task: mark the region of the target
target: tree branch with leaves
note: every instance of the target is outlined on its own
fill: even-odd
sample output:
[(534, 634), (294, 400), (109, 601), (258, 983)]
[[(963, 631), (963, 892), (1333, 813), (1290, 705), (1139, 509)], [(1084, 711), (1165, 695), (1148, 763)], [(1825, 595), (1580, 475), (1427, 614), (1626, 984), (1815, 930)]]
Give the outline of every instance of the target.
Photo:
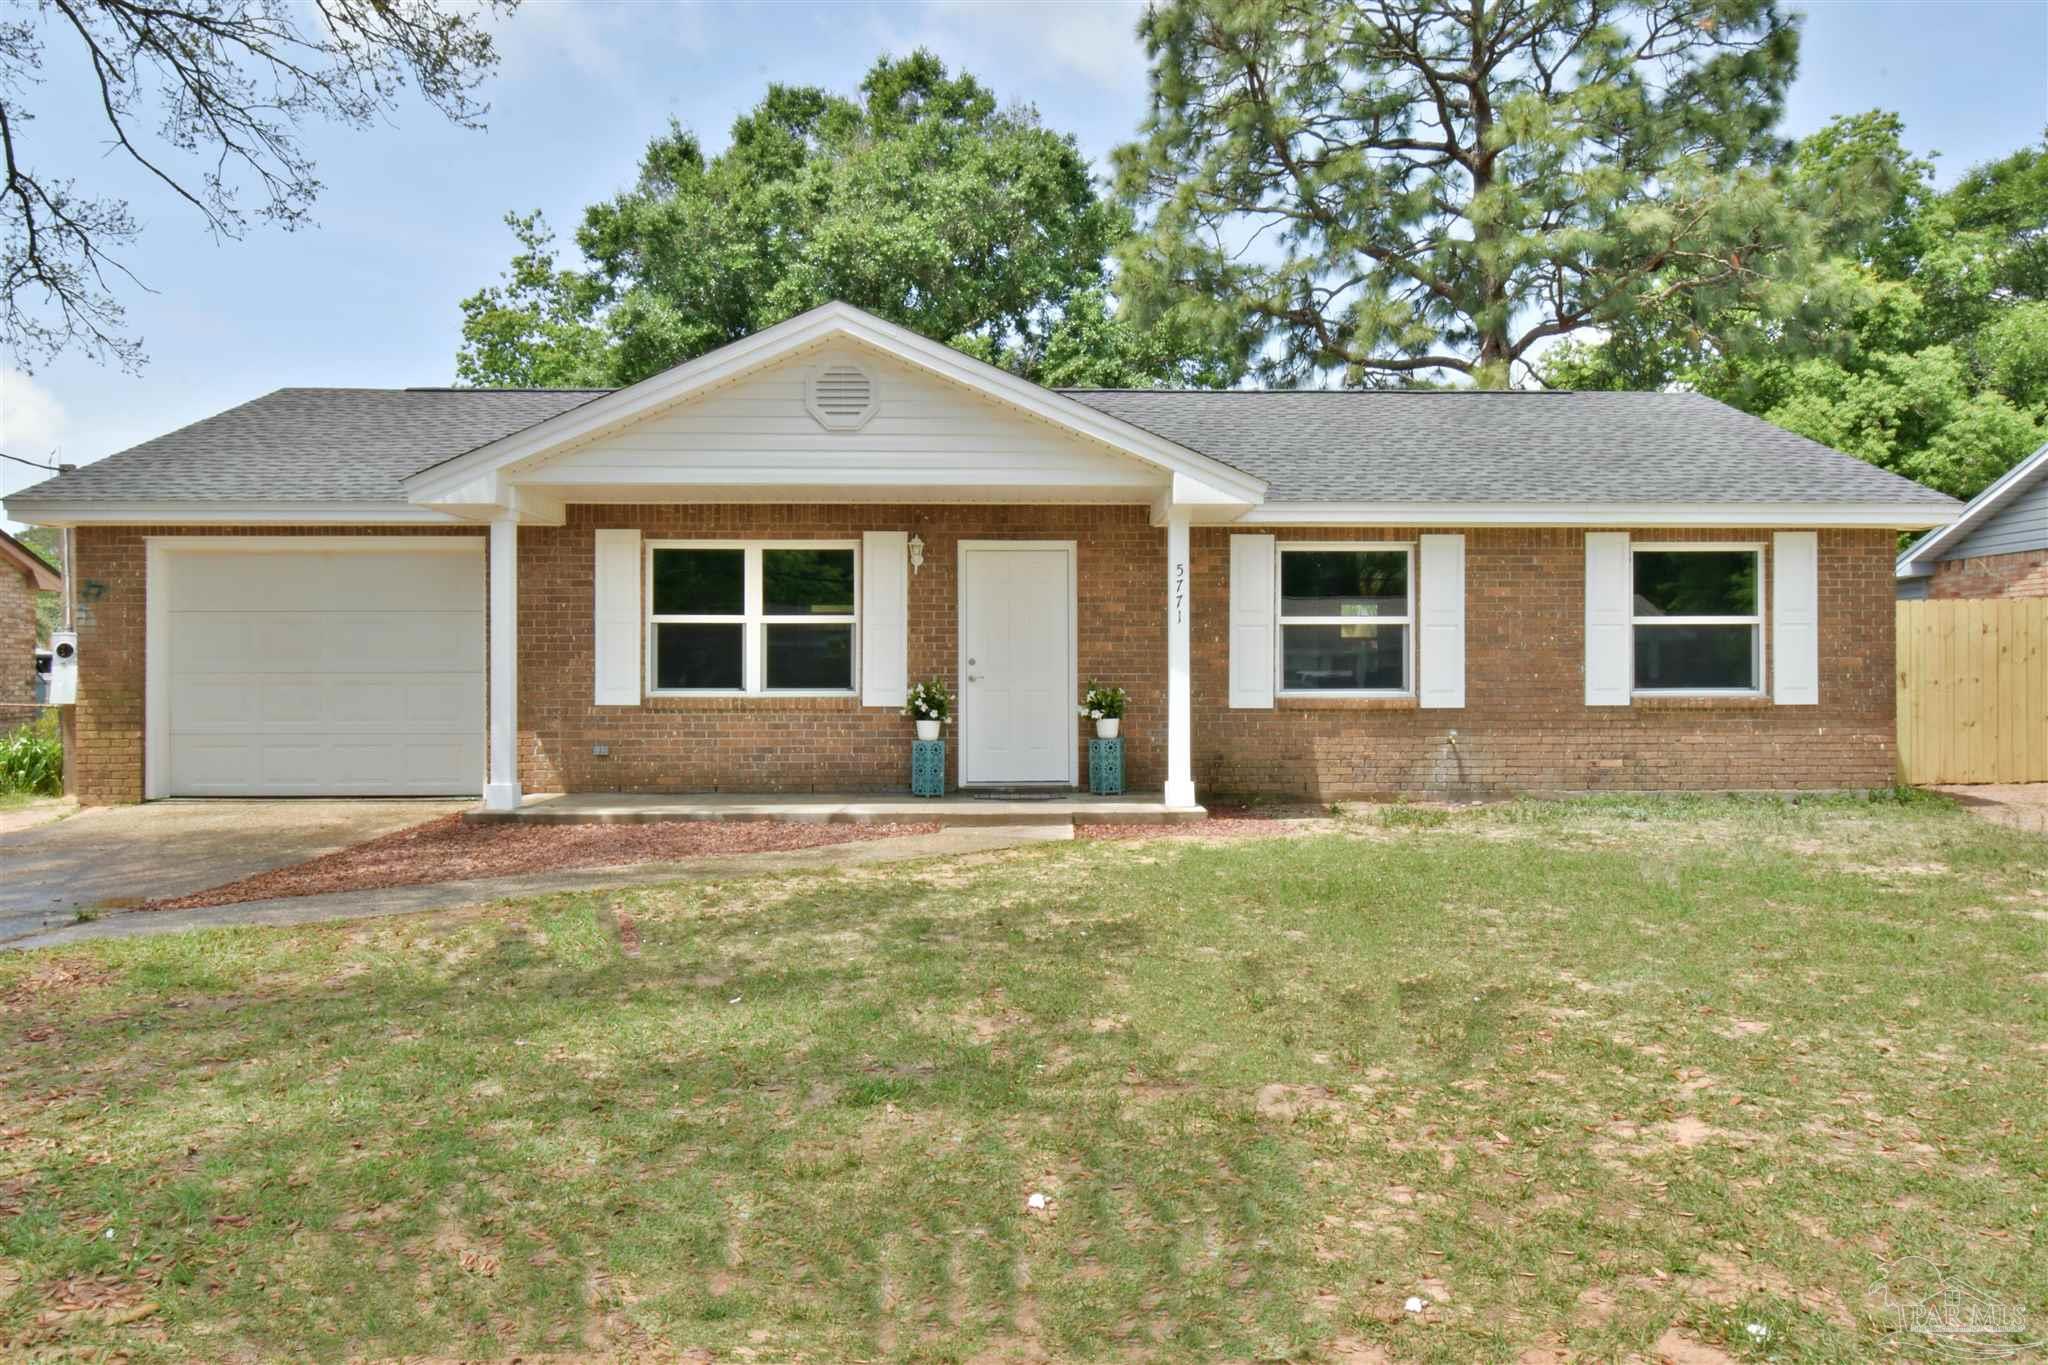
[(143, 287), (118, 256), (139, 237), (139, 223), (120, 193), (80, 188), (76, 177), (53, 171), (33, 153), (34, 93), (50, 75), (85, 80), (118, 160), (164, 187), (197, 214), (216, 238), (240, 238), (255, 221), (291, 230), (306, 223), (322, 186), (301, 139), (304, 126), (315, 119), (361, 128), (395, 107), (408, 86), (458, 126), (478, 127), (487, 109), (476, 92), (498, 61), (488, 23), (514, 9), (519, 0), (313, 0), (303, 5), (241, 0), (4, 0), (14, 14), (0, 24), (0, 339), (24, 366), (74, 349), (133, 368), (144, 359), (139, 339), (126, 334), (122, 290)]

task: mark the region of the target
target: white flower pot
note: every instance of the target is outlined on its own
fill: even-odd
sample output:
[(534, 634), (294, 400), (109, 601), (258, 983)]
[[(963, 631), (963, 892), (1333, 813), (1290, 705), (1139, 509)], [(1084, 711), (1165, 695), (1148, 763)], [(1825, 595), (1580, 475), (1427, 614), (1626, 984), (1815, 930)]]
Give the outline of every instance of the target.
[(1102, 718), (1095, 721), (1096, 734), (1098, 738), (1107, 739), (1115, 738), (1119, 735), (1120, 718)]
[(940, 736), (942, 722), (938, 720), (920, 720), (915, 721), (917, 739), (925, 741), (938, 740)]

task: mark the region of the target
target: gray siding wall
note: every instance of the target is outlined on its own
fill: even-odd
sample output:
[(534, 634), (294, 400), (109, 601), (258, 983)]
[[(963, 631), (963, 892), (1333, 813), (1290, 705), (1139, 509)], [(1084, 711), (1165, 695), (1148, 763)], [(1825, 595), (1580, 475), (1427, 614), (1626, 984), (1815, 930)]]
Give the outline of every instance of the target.
[(1947, 560), (2048, 548), (2048, 478), (2037, 473), (2031, 486), (1940, 557)]

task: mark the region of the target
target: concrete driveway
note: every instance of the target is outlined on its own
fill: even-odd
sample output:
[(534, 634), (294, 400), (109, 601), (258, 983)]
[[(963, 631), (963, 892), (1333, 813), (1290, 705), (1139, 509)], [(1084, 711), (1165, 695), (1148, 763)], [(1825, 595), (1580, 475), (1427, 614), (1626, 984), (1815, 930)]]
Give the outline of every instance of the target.
[(133, 806), (87, 808), (67, 817), (0, 832), (0, 943), (72, 921), (80, 910), (124, 907), (146, 899), (189, 893), (333, 851), (470, 806), (474, 802), (442, 800), (297, 800), (172, 800)]

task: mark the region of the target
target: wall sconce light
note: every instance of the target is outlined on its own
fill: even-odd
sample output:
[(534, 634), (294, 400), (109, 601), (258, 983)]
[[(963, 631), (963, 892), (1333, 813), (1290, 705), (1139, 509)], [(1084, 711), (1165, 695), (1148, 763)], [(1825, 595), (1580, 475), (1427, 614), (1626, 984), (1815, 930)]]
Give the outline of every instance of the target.
[(914, 534), (908, 539), (909, 562), (914, 574), (920, 570), (924, 561), (924, 543), (921, 536)]

